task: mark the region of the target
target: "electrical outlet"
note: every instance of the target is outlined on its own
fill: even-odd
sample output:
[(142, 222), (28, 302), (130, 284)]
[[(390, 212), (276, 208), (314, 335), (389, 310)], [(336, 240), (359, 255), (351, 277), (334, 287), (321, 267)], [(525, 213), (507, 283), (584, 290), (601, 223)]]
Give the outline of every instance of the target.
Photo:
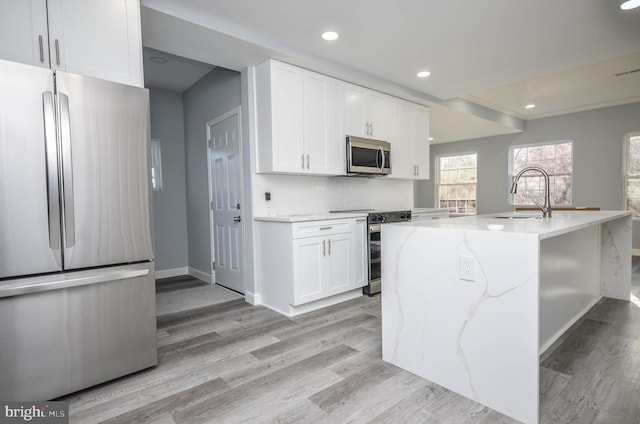
[(269, 192), (265, 192), (265, 199), (266, 201), (270, 201), (271, 199), (271, 193)]
[(476, 259), (472, 256), (459, 256), (459, 278), (463, 280), (470, 281), (476, 281)]

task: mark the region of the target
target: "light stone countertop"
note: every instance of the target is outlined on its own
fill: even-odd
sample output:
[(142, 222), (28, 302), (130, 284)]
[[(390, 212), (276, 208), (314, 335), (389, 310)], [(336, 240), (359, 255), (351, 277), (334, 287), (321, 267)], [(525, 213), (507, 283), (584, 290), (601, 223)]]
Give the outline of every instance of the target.
[(257, 221), (287, 222), (291, 223), (296, 222), (315, 221), (324, 220), (341, 219), (364, 218), (368, 216), (368, 212), (337, 212), (335, 213), (325, 212), (319, 213), (294, 214), (288, 215), (264, 216), (256, 216), (253, 218)]
[[(540, 212), (508, 212), (492, 214), (460, 217), (444, 220), (393, 223), (389, 225), (398, 225), (429, 228), (486, 231), (537, 235), (540, 240), (563, 234), (623, 217), (631, 215), (632, 212), (616, 210), (604, 210), (600, 211), (581, 211), (561, 212), (553, 211), (552, 218), (542, 218)], [(503, 225), (503, 229), (489, 229), (488, 225), (495, 226)]]
[(436, 213), (442, 213), (449, 212), (449, 210), (448, 209), (440, 208), (411, 208), (412, 215), (413, 214)]

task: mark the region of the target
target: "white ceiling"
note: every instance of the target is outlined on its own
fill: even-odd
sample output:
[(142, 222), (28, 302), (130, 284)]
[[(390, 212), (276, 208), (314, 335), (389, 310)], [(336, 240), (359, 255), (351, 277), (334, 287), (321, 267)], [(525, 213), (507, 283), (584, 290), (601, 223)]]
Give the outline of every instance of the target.
[[(142, 0), (143, 43), (148, 48), (238, 71), (272, 57), (427, 105), (432, 106), (432, 135), (437, 143), (523, 131), (526, 120), (613, 105), (640, 101), (640, 72), (629, 72), (640, 69), (640, 9), (622, 12), (618, 7), (621, 0), (546, 0), (526, 1), (500, 0), (449, 0), (445, 1), (407, 0), (396, 2), (377, 0), (325, 0), (321, 2), (294, 0), (251, 1), (247, 0)], [(319, 37), (325, 30), (336, 30), (341, 36), (336, 42), (326, 42)], [(421, 80), (414, 75), (423, 68), (432, 72), (430, 77)], [(156, 72), (145, 63), (146, 78)], [(172, 71), (174, 78), (185, 76), (186, 72)], [(536, 103), (536, 109), (524, 109), (526, 103)]]

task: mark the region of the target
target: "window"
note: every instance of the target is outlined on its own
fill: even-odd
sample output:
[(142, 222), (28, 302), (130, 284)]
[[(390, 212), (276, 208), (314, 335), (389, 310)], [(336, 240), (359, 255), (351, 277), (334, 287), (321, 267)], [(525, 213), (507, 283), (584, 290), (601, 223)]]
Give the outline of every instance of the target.
[(437, 193), (439, 207), (449, 209), (452, 213), (467, 214), (476, 214), (476, 208), (477, 165), (477, 153), (464, 154), (448, 156), (442, 156), (438, 158)]
[(625, 138), (625, 197), (626, 209), (633, 212), (633, 217), (640, 217), (640, 133), (634, 133), (632, 134), (627, 134)]
[[(542, 168), (550, 175), (550, 193), (551, 205), (571, 205), (572, 199), (572, 141), (560, 141), (549, 143), (532, 145), (514, 146), (510, 147), (510, 160), (511, 176), (514, 176), (525, 167), (534, 166)], [(518, 185), (518, 192), (512, 196), (512, 204), (517, 205), (533, 205), (537, 202), (543, 205), (545, 184), (543, 176), (537, 172), (527, 172), (521, 176)]]
[(151, 139), (151, 179), (152, 187), (153, 191), (162, 191), (162, 177), (161, 154), (161, 146), (159, 140)]

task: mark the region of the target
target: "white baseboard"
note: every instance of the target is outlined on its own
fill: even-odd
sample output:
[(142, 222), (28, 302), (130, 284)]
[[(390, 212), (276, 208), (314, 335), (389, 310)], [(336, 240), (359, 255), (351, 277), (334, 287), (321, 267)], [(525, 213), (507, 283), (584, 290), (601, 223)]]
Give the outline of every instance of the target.
[(210, 274), (201, 271), (191, 267), (189, 267), (188, 272), (188, 274), (198, 279), (208, 283), (212, 285), (212, 278)]
[(179, 267), (177, 268), (168, 269), (162, 270), (156, 270), (155, 273), (155, 279), (158, 279), (174, 277), (183, 275), (187, 275), (189, 274), (188, 269), (188, 267)]
[(635, 248), (633, 249), (632, 250), (632, 256), (640, 256), (640, 249)]
[(246, 293), (245, 291), (245, 301), (250, 304), (255, 306), (256, 305), (261, 305), (262, 303), (260, 294), (256, 294), (252, 292), (247, 291)]

